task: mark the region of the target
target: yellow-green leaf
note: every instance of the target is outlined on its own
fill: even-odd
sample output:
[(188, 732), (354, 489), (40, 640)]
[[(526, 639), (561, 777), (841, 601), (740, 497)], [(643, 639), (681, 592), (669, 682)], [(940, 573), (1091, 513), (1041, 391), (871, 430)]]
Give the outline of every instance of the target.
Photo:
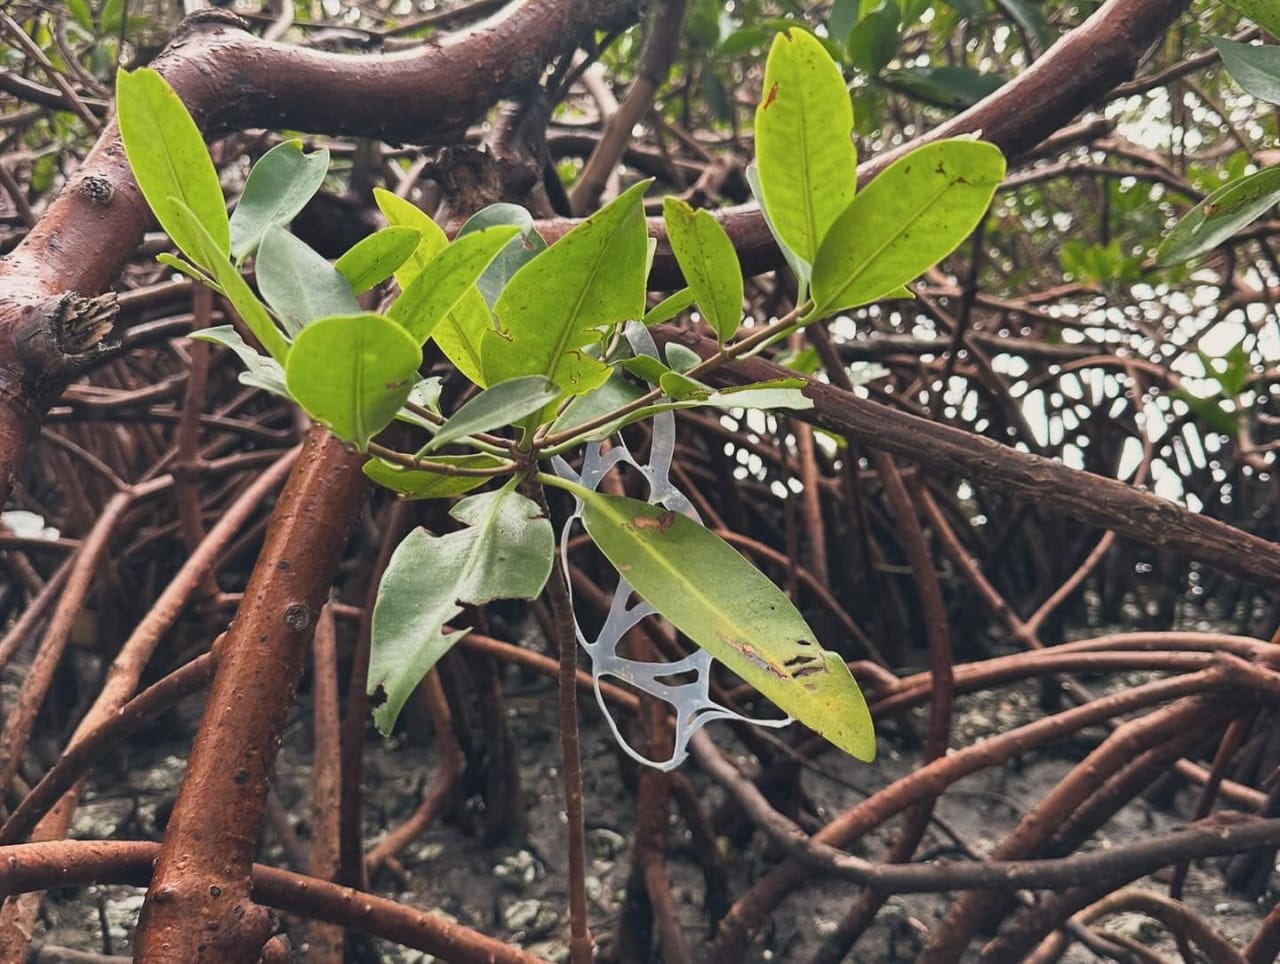
[(868, 762), (875, 757), (874, 728), (864, 699), (845, 663), (837, 654), (821, 649), (804, 620), (785, 594), (724, 541), (686, 516), (644, 502), (574, 488), (583, 503), (583, 523), (592, 540), (634, 589), (682, 632), (783, 710), (850, 754)]
[(815, 260), (812, 280), (813, 318), (890, 296), (901, 297), (903, 286), (952, 252), (980, 223), (1005, 172), (1005, 161), (999, 149), (987, 142), (953, 139), (928, 144), (904, 156), (879, 175), (854, 200), (832, 226)]
[(520, 268), (508, 283), (493, 307), (499, 330), (485, 334), (482, 353), (483, 370), (489, 385), (523, 375), (543, 374), (568, 394), (582, 394), (605, 382), (609, 368), (582, 350), (603, 338), (603, 332), (629, 319), (639, 319), (644, 313), (646, 289), (645, 267), (647, 240), (642, 200), (648, 181), (633, 186)]
[(162, 228), (189, 259), (212, 272), (207, 252), (181, 220), (171, 199), (183, 202), (213, 242), (213, 250), (225, 258), (230, 250), (230, 227), (218, 176), (199, 130), (183, 102), (163, 78), (149, 67), (130, 72), (120, 71), (117, 76), (117, 118), (128, 161), (141, 190)]
[(855, 197), (857, 157), (852, 139), (853, 117), (851, 101), (839, 68), (818, 40), (796, 27), (776, 35), (766, 64), (761, 101), (755, 116), (756, 161), (763, 203), (776, 236), (799, 257), (811, 265), (829, 228)]
[(373, 193), (376, 204), (392, 226), (410, 227), (420, 231), (419, 242), (412, 253), (394, 273), (397, 282), (402, 290), (406, 289), (431, 260), (448, 244), (448, 239), (443, 230), (424, 212), (408, 201), (384, 189), (375, 188)]
[(328, 427), (334, 434), (364, 451), (370, 439), (393, 419), (412, 390), (422, 358), (419, 345), (402, 327), (382, 315), (364, 314), (317, 319), (302, 330), (290, 350), (286, 367), (286, 384), (292, 397), (312, 418)]
[(678, 198), (668, 197), (664, 199), (664, 220), (669, 241), (685, 278), (693, 292), (702, 315), (722, 343), (731, 338), (741, 323), (744, 291), (743, 277), (735, 248), (719, 222), (707, 211), (694, 209)]

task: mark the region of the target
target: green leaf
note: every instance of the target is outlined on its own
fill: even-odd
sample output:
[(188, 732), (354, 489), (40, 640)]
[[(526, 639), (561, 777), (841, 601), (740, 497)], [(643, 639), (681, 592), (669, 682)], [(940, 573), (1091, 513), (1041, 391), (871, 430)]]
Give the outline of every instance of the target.
[(664, 395), (675, 400), (680, 401), (695, 399), (700, 401), (710, 397), (713, 392), (711, 388), (703, 383), (677, 372), (669, 371), (660, 377), (658, 384), (660, 389)]
[[(432, 334), (437, 344), (449, 360), (472, 382), (483, 387), (488, 384), (482, 368), (482, 344), (485, 333), (493, 330), (492, 319), (487, 305), (478, 291), (467, 291), (456, 305), (436, 327)], [(448, 246), (448, 237), (434, 221), (414, 205), (385, 190), (375, 189), (374, 196), (380, 210), (392, 225), (416, 228), (420, 233), (420, 241), (410, 256), (395, 272), (395, 278), (402, 291), (406, 290), (437, 254)]]
[(263, 297), (284, 323), (291, 336), (296, 336), (310, 321), (327, 316), (359, 314), (362, 310), (345, 278), (325, 259), (304, 242), (278, 226), (268, 225), (259, 246), (255, 269), (259, 289)]
[(675, 317), (694, 303), (695, 298), (693, 290), (686, 286), (664, 299), (646, 312), (643, 318), (643, 324), (647, 327), (663, 323)]
[(945, 108), (963, 109), (973, 105), (1003, 85), (1005, 79), (996, 74), (984, 73), (962, 66), (944, 66), (940, 67), (913, 67), (884, 71), (880, 76), (881, 83), (888, 88), (908, 95), (926, 103)]
[(301, 330), (289, 354), (286, 369), (286, 383), (292, 396), (312, 418), (328, 427), (334, 434), (364, 451), (370, 439), (393, 419), (413, 388), (422, 354), (417, 342), (396, 323), (380, 315), (367, 314), (321, 318)]
[(619, 366), (627, 372), (645, 380), (654, 385), (658, 385), (663, 375), (670, 373), (672, 369), (657, 358), (646, 354), (641, 354), (620, 360)]
[[(565, 432), (614, 412), (646, 395), (646, 389), (616, 371), (603, 385), (589, 393), (573, 398), (552, 426), (551, 431), (556, 434)], [(597, 441), (602, 440), (617, 430), (606, 426), (601, 432), (594, 432), (583, 440)]]
[(747, 165), (745, 173), (749, 188), (755, 200), (760, 206), (763, 217), (782, 254), (798, 283), (798, 293), (797, 300), (802, 303), (807, 297), (812, 273), (812, 265), (789, 246), (780, 236), (764, 203), (758, 168), (755, 162)]
[(494, 203), (483, 208), (467, 220), (457, 234), (457, 239), (485, 229), (502, 225), (515, 226), (520, 236), (513, 237), (486, 268), (477, 285), (488, 306), (492, 309), (506, 284), (516, 271), (548, 246), (537, 230), (531, 214), (524, 207), (509, 203)]
[(1213, 37), (1212, 42), (1219, 52), (1224, 66), (1236, 82), (1247, 92), (1257, 98), (1272, 104), (1280, 104), (1280, 49), (1273, 46), (1243, 44), (1223, 38)]
[(392, 275), (416, 250), (421, 235), (417, 229), (400, 226), (390, 226), (360, 240), (339, 258), (333, 267), (346, 278), (354, 293), (358, 294), (370, 289)]
[(1170, 391), (1170, 397), (1184, 402), (1199, 422), (1214, 432), (1230, 437), (1235, 435), (1238, 429), (1238, 414), (1228, 411), (1222, 406), (1223, 398), (1219, 395), (1208, 397), (1195, 396), (1182, 389), (1178, 388)]
[(110, 36), (118, 34), (121, 21), (124, 11), (124, 0), (105, 0), (101, 8), (99, 19), (101, 23), (103, 35)]
[(91, 36), (95, 33), (92, 14), (88, 0), (65, 0), (65, 4), (68, 11), (75, 23)]
[(796, 27), (775, 37), (766, 65), (762, 99), (755, 115), (756, 158), (763, 203), (777, 238), (811, 265), (830, 226), (855, 197), (857, 158), (852, 138), (853, 118), (851, 102), (838, 66), (814, 37)]
[[(659, 377), (659, 387), (668, 394), (680, 396), (674, 400), (653, 403), (622, 415), (593, 429), (577, 441), (598, 441), (606, 438), (627, 426), (664, 412), (703, 407), (731, 410), (749, 408), (762, 410), (779, 409), (805, 410), (813, 407), (813, 403), (799, 388), (805, 383), (797, 379), (781, 379), (714, 392), (700, 383), (669, 371)], [(635, 387), (634, 392), (609, 409), (602, 404), (594, 405), (589, 413), (576, 411), (571, 404), (554, 427), (556, 433), (571, 430), (578, 425), (614, 410), (642, 396), (644, 392)], [(603, 392), (621, 380), (615, 376), (598, 391)], [(621, 397), (621, 389), (615, 389)]]
[(827, 23), (828, 32), (830, 36), (839, 40), (847, 37), (849, 33), (859, 20), (861, 0), (834, 0), (829, 11)]
[(488, 384), (481, 363), (481, 353), (485, 335), (493, 332), (493, 320), (488, 307), (478, 290), (468, 290), (454, 309), (450, 311), (432, 333), (435, 342), (459, 371), (476, 385), (484, 387)]
[(703, 362), (702, 357), (696, 352), (684, 345), (674, 342), (669, 342), (665, 349), (665, 356), (672, 369), (678, 372), (687, 373)]
[(951, 7), (964, 18), (970, 20), (984, 20), (988, 13), (988, 5), (986, 0), (946, 0), (947, 5)]
[[(444, 498), (459, 495), (489, 482), (490, 478), (479, 476), (455, 476), (418, 469), (412, 469), (374, 457), (361, 467), (365, 475), (376, 483), (410, 500)], [(436, 456), (432, 461), (464, 468), (491, 468), (502, 464), (502, 460), (484, 452), (458, 456)]]
[(411, 390), (404, 406), (395, 417), (402, 422), (423, 428), (430, 432), (435, 432), (441, 423), (430, 420), (409, 409), (407, 405), (412, 404), (440, 415), (439, 403), (442, 392), (442, 380), (438, 375), (418, 380)]
[(554, 537), (551, 525), (532, 501), (508, 489), (472, 496), (459, 502), (450, 513), (467, 527), (439, 537), (420, 529), (413, 530), (393, 553), (380, 585), (372, 619), (371, 646), (367, 690), (371, 695), (381, 688), (386, 699), (374, 711), (374, 721), (382, 733), (389, 734), (403, 706), (420, 681), (450, 647), (466, 634), (460, 628), (446, 635), (442, 628), (460, 614), (462, 605), (479, 605), (501, 598), (536, 598), (549, 576), (554, 556)]
[(892, 0), (887, 0), (863, 14), (860, 21), (847, 36), (846, 45), (851, 63), (866, 74), (876, 76), (889, 64), (897, 53), (900, 45), (901, 14), (898, 5)]
[(1226, 399), (1234, 400), (1243, 392), (1253, 372), (1250, 356), (1243, 338), (1221, 356), (1217, 357), (1211, 356), (1199, 349), (1194, 349), (1203, 367), (1205, 377), (1215, 380), (1219, 386), (1221, 395)]
[(822, 649), (787, 596), (729, 545), (699, 524), (677, 513), (636, 500), (575, 489), (584, 504), (583, 523), (593, 541), (636, 591), (682, 632), (788, 714), (857, 758), (870, 762), (875, 756), (874, 728), (865, 702), (842, 658)]
[(1040, 7), (1026, 0), (996, 0), (996, 5), (1003, 10), (1022, 32), (1034, 39), (1041, 49), (1048, 48), (1054, 37), (1054, 32)]
[(644, 313), (646, 282), (644, 267), (647, 242), (642, 196), (650, 181), (634, 185), (519, 269), (509, 282), (493, 308), (499, 329), (485, 334), (481, 358), (486, 379), (491, 385), (520, 375), (543, 374), (568, 394), (582, 394), (600, 385), (608, 376), (608, 367), (582, 350), (593, 342), (599, 342), (606, 331), (628, 319), (639, 319)]
[(207, 274), (201, 269), (183, 259), (168, 252), (160, 252), (156, 257), (157, 261), (200, 283), (220, 292), (220, 287), (211, 275)]
[[(139, 186), (158, 222), (187, 258), (210, 271), (215, 254), (225, 258), (230, 250), (229, 224), (218, 176), (197, 126), (180, 98), (160, 75), (150, 68), (141, 68), (131, 73), (122, 71), (117, 73), (117, 118), (128, 161)], [(186, 206), (212, 242), (212, 251), (207, 251), (178, 214), (174, 205), (175, 199)]]
[(229, 261), (226, 252), (221, 251), (197, 218), (183, 202), (171, 198), (173, 221), (196, 247), (199, 253), (193, 260), (209, 269), (221, 290), (253, 334), (276, 361), (283, 364), (290, 350), (289, 344), (264, 306), (235, 267)]
[(774, 33), (766, 27), (758, 24), (750, 24), (736, 30), (722, 41), (719, 47), (719, 52), (724, 58), (733, 59), (747, 55), (754, 55), (765, 46)]
[(980, 222), (1005, 172), (1005, 161), (998, 148), (986, 142), (955, 139), (925, 145), (898, 160), (871, 182), (833, 226), (814, 265), (812, 318), (873, 301), (890, 294), (900, 294), (902, 286), (951, 253)]
[(392, 226), (410, 227), (420, 231), (419, 242), (412, 253), (394, 273), (397, 282), (402, 290), (406, 289), (436, 254), (448, 244), (448, 239), (443, 230), (424, 212), (408, 201), (384, 189), (375, 188), (373, 192), (376, 204)]
[(701, 314), (723, 343), (730, 339), (741, 323), (744, 288), (741, 269), (734, 246), (717, 220), (707, 210), (696, 211), (683, 201), (668, 196), (664, 201), (664, 217), (668, 238), (682, 271), (695, 295)]
[(191, 339), (221, 345), (230, 349), (237, 355), (245, 370), (238, 375), (239, 382), (250, 387), (255, 387), (284, 398), (290, 398), (285, 382), (284, 372), (280, 364), (273, 358), (262, 355), (247, 344), (233, 326), (223, 325), (199, 330), (191, 333)]
[(438, 325), (458, 304), (469, 291), (475, 291), (476, 282), (498, 254), (520, 231), (515, 226), (497, 226), (460, 237), (438, 253), (391, 306), (388, 316), (403, 325), (421, 344), (426, 342)]
[(1274, 36), (1280, 36), (1280, 7), (1272, 0), (1224, 0), (1227, 4)]
[(422, 452), (430, 452), (463, 437), (508, 425), (525, 416), (538, 411), (559, 396), (559, 392), (544, 376), (532, 375), (505, 381), (483, 391), (469, 400), (458, 409), (439, 430)]
[(303, 153), (301, 141), (295, 139), (282, 142), (264, 154), (253, 166), (246, 181), (240, 200), (230, 218), (230, 253), (238, 263), (257, 249), (268, 229), (273, 226), (285, 228), (320, 189), (329, 167), (329, 152), (325, 148), (308, 155)]
[(1280, 197), (1280, 165), (1276, 165), (1227, 184), (1210, 194), (1183, 217), (1157, 249), (1156, 264), (1166, 266), (1187, 260), (1214, 248), (1231, 238), (1237, 231), (1263, 215)]

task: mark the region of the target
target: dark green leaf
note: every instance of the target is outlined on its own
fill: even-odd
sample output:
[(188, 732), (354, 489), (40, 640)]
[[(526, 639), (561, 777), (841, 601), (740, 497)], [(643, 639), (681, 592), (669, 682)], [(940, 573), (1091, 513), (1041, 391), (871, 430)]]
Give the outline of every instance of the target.
[(787, 596), (720, 538), (683, 515), (633, 499), (575, 490), (584, 503), (583, 524), (593, 541), (636, 591), (682, 632), (786, 712), (857, 758), (872, 761), (876, 750), (873, 725), (864, 700), (845, 663), (837, 654), (823, 650)]
[(286, 366), (286, 383), (291, 395), (311, 417), (330, 428), (334, 434), (364, 451), (370, 439), (393, 419), (413, 388), (422, 354), (417, 342), (398, 324), (382, 316), (367, 313), (318, 319), (302, 330), (291, 349)]
[(1182, 262), (1214, 248), (1228, 240), (1239, 230), (1260, 217), (1280, 199), (1280, 164), (1229, 183), (1213, 192), (1183, 217), (1161, 244), (1156, 253), (1156, 263), (1165, 266)]
[(465, 436), (505, 426), (539, 410), (559, 396), (559, 391), (544, 376), (534, 375), (516, 378), (497, 384), (473, 397), (458, 409), (439, 430), (422, 452), (430, 452)]
[(417, 229), (399, 226), (390, 226), (362, 239), (341, 256), (334, 266), (347, 280), (354, 292), (358, 294), (373, 287), (392, 275), (415, 251), (421, 235)]
[[(229, 224), (218, 176), (197, 126), (179, 97), (158, 73), (147, 67), (129, 73), (121, 70), (117, 76), (117, 118), (128, 161), (141, 190), (162, 228), (189, 259), (212, 272), (214, 256), (227, 257), (230, 249)], [(206, 251), (176, 213), (174, 199), (186, 206), (212, 242), (212, 250)]]
[(1217, 37), (1211, 39), (1218, 51), (1225, 67), (1235, 81), (1247, 92), (1257, 98), (1272, 104), (1280, 104), (1280, 47), (1244, 44)]
[(444, 633), (444, 626), (459, 617), (462, 605), (479, 605), (501, 598), (536, 598), (549, 576), (554, 557), (554, 536), (550, 522), (542, 516), (536, 504), (509, 489), (467, 497), (452, 509), (451, 515), (467, 527), (442, 536), (436, 536), (415, 528), (394, 552), (380, 585), (373, 615), (367, 691), (372, 694), (381, 687), (386, 698), (374, 711), (374, 721), (382, 733), (389, 734), (403, 706), (420, 681), (450, 647), (465, 635), (465, 629)]
[(742, 318), (743, 286), (742, 272), (734, 246), (717, 220), (708, 211), (694, 211), (688, 204), (674, 197), (664, 199), (664, 220), (669, 241), (684, 275), (694, 293), (704, 319), (716, 333), (721, 344), (731, 338), (738, 328)]
[(1225, 436), (1234, 436), (1237, 430), (1237, 415), (1222, 407), (1222, 396), (1204, 397), (1193, 395), (1180, 388), (1170, 391), (1170, 397), (1184, 402), (1199, 422), (1212, 431)]
[(269, 150), (252, 167), (240, 199), (230, 219), (230, 254), (239, 262), (256, 250), (270, 226), (286, 227), (320, 189), (329, 167), (329, 152), (325, 148), (310, 154), (304, 154), (300, 140), (287, 140)]
[(895, 162), (862, 191), (831, 229), (814, 267), (811, 319), (900, 292), (902, 286), (952, 252), (979, 223), (1004, 175), (1005, 161), (999, 150), (989, 143), (956, 139), (924, 145)]
[(841, 40), (848, 37), (850, 32), (859, 20), (861, 9), (861, 0), (835, 0), (828, 15), (827, 26), (829, 36)]
[(1053, 39), (1053, 31), (1039, 6), (1027, 0), (996, 0), (996, 3), (1017, 26), (1026, 35), (1042, 50), (1048, 47)]
[(102, 29), (102, 34), (109, 36), (118, 35), (124, 8), (124, 0), (105, 0), (102, 6), (99, 19)]
[(947, 4), (958, 12), (963, 18), (971, 20), (980, 20), (985, 18), (989, 10), (987, 0), (946, 0)]
[(894, 0), (885, 0), (878, 7), (866, 14), (848, 35), (846, 45), (851, 63), (866, 74), (874, 77), (889, 64), (897, 53), (900, 43), (900, 11)]
[[(551, 431), (558, 434), (572, 430), (578, 426), (605, 416), (643, 397), (645, 389), (616, 371), (602, 386), (584, 395), (573, 398), (553, 425)], [(592, 433), (587, 440), (600, 441), (617, 429), (607, 427), (598, 433)]]
[(764, 48), (774, 33), (760, 24), (750, 24), (736, 30), (724, 39), (720, 46), (719, 51), (722, 56), (731, 59), (754, 53)]
[(254, 265), (259, 289), (264, 299), (282, 320), (291, 335), (296, 336), (305, 325), (318, 318), (336, 315), (357, 315), (361, 309), (347, 280), (325, 259), (302, 241), (280, 227), (269, 225), (263, 235)]
[(982, 73), (967, 67), (913, 67), (884, 71), (879, 78), (885, 86), (936, 106), (961, 110), (972, 105), (1002, 86), (1004, 79), (998, 75)]

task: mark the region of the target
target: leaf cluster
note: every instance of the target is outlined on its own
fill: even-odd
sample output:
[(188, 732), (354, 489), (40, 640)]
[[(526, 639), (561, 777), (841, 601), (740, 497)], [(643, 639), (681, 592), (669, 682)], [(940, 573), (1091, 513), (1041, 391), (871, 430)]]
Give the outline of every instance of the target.
[[(230, 217), (202, 137), (176, 94), (154, 70), (121, 73), (118, 85), (120, 129), (131, 166), (147, 201), (181, 254), (161, 259), (219, 292), (233, 305), (255, 347), (230, 325), (198, 336), (231, 347), (245, 364), (244, 382), (285, 397), (369, 457), (365, 470), (372, 480), (410, 498), (451, 498), (500, 480), (499, 487), (465, 497), (451, 509), (460, 529), (438, 536), (417, 530), (398, 548), (384, 577), (374, 614), (369, 689), (384, 694), (375, 719), (388, 732), (410, 692), (463, 631), (453, 625), (465, 605), (538, 595), (554, 562), (552, 524), (521, 489), (546, 484), (569, 490), (579, 501), (589, 537), (639, 594), (692, 640), (790, 714), (864, 760), (875, 754), (867, 706), (841, 658), (822, 649), (787, 597), (709, 530), (669, 508), (596, 492), (542, 470), (541, 464), (659, 413), (691, 407), (804, 409), (811, 406), (800, 378), (717, 391), (704, 381), (708, 372), (833, 314), (886, 297), (910, 297), (905, 284), (953, 250), (979, 223), (1005, 170), (999, 150), (978, 140), (943, 140), (907, 154), (859, 193), (851, 103), (839, 68), (821, 40), (794, 27), (776, 35), (765, 69), (765, 92), (756, 116), (757, 159), (750, 181), (801, 288), (797, 308), (765, 325), (743, 326), (743, 277), (732, 243), (713, 214), (668, 197), (663, 207), (666, 232), (689, 286), (646, 313), (647, 280), (655, 243), (647, 234), (642, 201), (649, 182), (639, 182), (549, 246), (526, 211), (511, 204), (489, 206), (469, 220), (452, 240), (424, 212), (390, 192), (374, 192), (387, 225), (330, 263), (287, 229), (320, 187), (328, 168), (327, 151), (304, 152), (299, 141), (283, 141), (258, 160)], [(707, 359), (675, 346), (662, 358), (633, 351), (624, 326), (664, 322), (692, 305), (715, 334), (719, 349)], [(441, 410), (440, 380), (419, 373), (429, 341), (475, 386), (472, 395), (450, 414)], [(396, 419), (423, 437), (405, 452), (379, 444), (379, 434)], [(394, 278), (396, 292), (379, 312), (364, 310), (357, 296)], [(241, 272), (252, 258), (256, 290)]]

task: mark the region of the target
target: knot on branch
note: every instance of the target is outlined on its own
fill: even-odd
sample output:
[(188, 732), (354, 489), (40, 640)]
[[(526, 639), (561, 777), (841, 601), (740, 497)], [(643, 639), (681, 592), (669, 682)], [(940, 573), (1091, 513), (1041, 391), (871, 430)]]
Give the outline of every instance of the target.
[(250, 28), (248, 22), (230, 10), (215, 7), (195, 11), (186, 16), (178, 26), (169, 44), (171, 48), (194, 33), (208, 26), (216, 26), (229, 27), (247, 32)]
[(22, 309), (15, 327), (14, 339), (16, 354), (25, 371), (24, 377), (28, 387), (43, 404), (51, 403), (70, 380), (119, 351), (119, 344), (105, 342), (120, 310), (114, 292), (88, 298), (69, 291), (56, 298), (49, 299)]

